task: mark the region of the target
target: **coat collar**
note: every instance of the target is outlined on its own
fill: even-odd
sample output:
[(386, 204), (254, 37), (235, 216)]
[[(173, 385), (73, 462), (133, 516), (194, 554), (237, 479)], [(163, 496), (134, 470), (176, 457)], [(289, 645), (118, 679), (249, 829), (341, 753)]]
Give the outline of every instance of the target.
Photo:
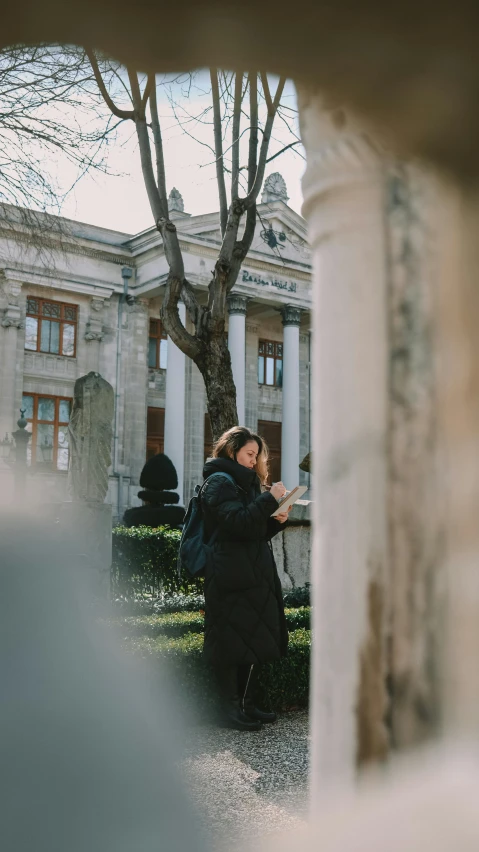
[(242, 465), (231, 459), (219, 458), (209, 458), (206, 462), (203, 471), (203, 475), (205, 479), (215, 473), (222, 472), (230, 474), (244, 491), (248, 491), (252, 488), (259, 491), (259, 480), (256, 472)]

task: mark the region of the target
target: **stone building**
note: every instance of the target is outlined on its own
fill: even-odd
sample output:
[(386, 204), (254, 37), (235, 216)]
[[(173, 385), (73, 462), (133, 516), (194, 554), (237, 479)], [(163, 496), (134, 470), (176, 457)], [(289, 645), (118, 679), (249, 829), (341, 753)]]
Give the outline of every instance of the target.
[[(201, 478), (203, 462), (212, 444), (202, 374), (165, 336), (159, 316), (168, 269), (160, 236), (155, 228), (131, 235), (57, 218), (48, 238), (36, 239), (19, 224), (0, 227), (0, 303), (1, 391), (0, 396), (1, 500), (9, 502), (13, 475), (7, 440), (23, 407), (32, 434), (29, 450), (28, 495), (33, 499), (60, 500), (67, 497), (68, 423), (74, 381), (91, 370), (99, 372), (115, 389), (114, 433), (108, 498), (117, 519), (127, 507), (136, 504), (140, 472), (147, 456), (165, 450), (178, 468), (180, 498), (186, 501)], [(265, 182), (255, 239), (228, 305), (228, 335), (236, 386), (240, 422), (262, 433), (270, 446), (272, 479), (283, 478), (289, 487), (309, 479), (297, 466), (310, 447), (310, 345), (311, 267), (304, 220), (289, 207), (285, 183), (280, 174), (272, 174)], [(187, 276), (201, 299), (206, 292), (220, 243), (218, 213), (189, 216), (177, 189), (170, 193), (170, 210), (179, 232)], [(185, 324), (184, 305), (179, 306)]]

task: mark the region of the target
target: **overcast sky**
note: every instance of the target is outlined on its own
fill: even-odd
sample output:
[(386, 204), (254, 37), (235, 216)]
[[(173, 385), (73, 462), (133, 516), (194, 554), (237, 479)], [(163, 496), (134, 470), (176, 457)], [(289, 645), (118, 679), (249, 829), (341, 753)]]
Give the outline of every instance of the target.
[[(119, 129), (117, 142), (111, 146), (108, 159), (110, 175), (95, 173), (83, 177), (63, 205), (62, 215), (88, 223), (134, 234), (152, 225), (152, 218), (142, 177), (133, 122), (125, 122)], [(163, 131), (168, 193), (174, 185), (183, 195), (186, 212), (193, 214), (211, 212), (218, 209), (215, 169), (211, 152), (206, 145), (211, 142), (211, 126), (200, 124), (195, 118), (209, 101), (206, 91), (209, 85), (208, 77), (201, 73), (196, 79), (187, 102), (176, 93), (177, 102), (185, 105), (180, 111), (186, 123), (184, 129), (179, 128), (167, 92), (159, 97), (159, 109)], [(304, 159), (300, 156), (301, 148), (298, 152), (289, 150), (272, 161), (266, 168), (266, 177), (273, 172), (280, 171), (286, 182), (291, 208), (301, 213), (301, 176), (304, 170)], [(288, 121), (297, 134), (296, 99), (293, 84), (287, 84), (283, 101), (291, 110), (285, 113), (285, 121), (277, 120), (269, 152), (270, 156), (293, 140), (287, 125)], [(244, 148), (240, 160), (246, 162)], [(63, 166), (59, 161), (60, 180)]]

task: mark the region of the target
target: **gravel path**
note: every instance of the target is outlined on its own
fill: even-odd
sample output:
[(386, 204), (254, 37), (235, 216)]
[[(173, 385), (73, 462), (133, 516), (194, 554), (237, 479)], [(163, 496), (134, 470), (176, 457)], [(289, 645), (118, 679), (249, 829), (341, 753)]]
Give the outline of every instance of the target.
[(222, 847), (226, 837), (228, 850), (240, 848), (246, 841), (283, 829), (303, 825), (306, 817), (309, 734), (307, 713), (295, 711), (281, 715), (276, 724), (266, 726), (258, 733), (246, 733), (209, 726), (198, 727), (188, 733), (185, 748), (186, 756), (182, 763), (186, 781), (215, 847)]

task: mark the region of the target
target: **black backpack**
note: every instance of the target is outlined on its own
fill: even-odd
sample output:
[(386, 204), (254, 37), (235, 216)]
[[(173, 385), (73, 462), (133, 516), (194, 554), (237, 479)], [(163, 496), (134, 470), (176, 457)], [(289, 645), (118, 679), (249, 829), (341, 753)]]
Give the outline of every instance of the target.
[[(208, 543), (204, 542), (204, 521), (201, 503), (201, 496), (203, 489), (208, 481), (208, 478), (201, 486), (196, 486), (195, 493), (189, 503), (184, 523), (178, 554), (178, 572), (180, 576), (184, 572), (193, 577), (198, 576), (205, 571), (208, 549), (214, 542), (220, 530), (215, 530)], [(236, 485), (234, 478), (229, 474), (219, 471), (211, 476), (220, 475), (227, 478)]]

